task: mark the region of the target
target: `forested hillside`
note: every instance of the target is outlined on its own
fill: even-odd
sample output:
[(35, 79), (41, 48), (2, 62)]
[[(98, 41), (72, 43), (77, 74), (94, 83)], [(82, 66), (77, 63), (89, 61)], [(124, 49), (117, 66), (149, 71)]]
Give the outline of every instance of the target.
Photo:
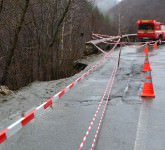
[[(123, 0), (122, 2), (110, 10), (108, 14), (110, 15), (113, 21), (118, 28), (119, 24), (119, 20), (120, 20), (121, 32), (124, 33), (132, 33), (136, 32), (136, 21), (139, 19), (155, 19), (161, 22), (164, 22), (165, 24), (165, 1), (163, 0)], [(120, 19), (119, 17), (120, 15)]]
[(83, 52), (85, 48), (85, 42), (91, 39), (92, 32), (107, 33), (114, 31), (110, 24), (109, 19), (100, 14), (97, 8), (94, 8), (87, 0), (51, 0), (47, 1), (43, 0), (0, 0), (0, 70), (0, 85), (6, 85), (13, 89), (17, 89), (30, 83), (35, 80), (39, 80), (43, 81), (57, 79), (70, 76), (74, 73), (73, 62), (83, 56)]

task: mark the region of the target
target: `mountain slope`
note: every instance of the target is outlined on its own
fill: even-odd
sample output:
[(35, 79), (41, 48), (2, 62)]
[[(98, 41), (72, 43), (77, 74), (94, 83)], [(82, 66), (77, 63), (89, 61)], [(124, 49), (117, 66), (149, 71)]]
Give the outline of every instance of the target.
[(113, 21), (117, 28), (119, 25), (119, 15), (121, 19), (121, 31), (124, 33), (131, 33), (136, 32), (136, 21), (139, 19), (155, 19), (161, 22), (165, 22), (165, 1), (159, 0), (123, 0), (123, 1), (109, 11), (109, 15), (110, 15)]

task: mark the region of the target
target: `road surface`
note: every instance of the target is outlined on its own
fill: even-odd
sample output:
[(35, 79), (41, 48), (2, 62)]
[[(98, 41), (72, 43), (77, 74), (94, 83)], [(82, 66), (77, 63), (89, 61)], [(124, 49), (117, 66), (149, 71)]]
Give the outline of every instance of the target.
[[(143, 49), (139, 49), (124, 47), (122, 51), (120, 67), (119, 67), (106, 113), (95, 149), (98, 150), (163, 150), (165, 142), (164, 138), (165, 136), (165, 118), (164, 120), (165, 112), (164, 90), (165, 88), (165, 47), (161, 46), (156, 50), (152, 50), (149, 57), (153, 71), (152, 74), (156, 96), (156, 99), (141, 99), (139, 95), (141, 91), (145, 74), (141, 72), (142, 67), (144, 60), (144, 56)], [(12, 137), (0, 145), (0, 150), (74, 150), (78, 149), (81, 142), (90, 123), (105, 90), (108, 80), (112, 74), (113, 66), (113, 59), (108, 59), (104, 64), (91, 74), (77, 86), (63, 97), (56, 104), (53, 110), (49, 109), (40, 117), (33, 121)], [(84, 150), (90, 149), (95, 132), (99, 121), (97, 119), (84, 146)], [(115, 51), (115, 58), (117, 57), (118, 51)]]

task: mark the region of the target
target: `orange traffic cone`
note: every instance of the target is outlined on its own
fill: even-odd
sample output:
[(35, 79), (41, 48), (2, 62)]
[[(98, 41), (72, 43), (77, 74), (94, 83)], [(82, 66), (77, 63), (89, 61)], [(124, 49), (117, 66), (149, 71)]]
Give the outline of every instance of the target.
[(157, 43), (156, 41), (153, 47), (155, 49), (159, 48), (158, 47)]
[(154, 89), (152, 81), (151, 71), (148, 71), (147, 74), (144, 84), (143, 89), (141, 95), (141, 97), (155, 97)]
[(146, 45), (144, 49), (144, 53), (147, 55), (148, 55), (149, 49), (148, 45)]
[(146, 54), (145, 59), (142, 71), (144, 72), (151, 71), (152, 70), (150, 66), (148, 55), (147, 56)]

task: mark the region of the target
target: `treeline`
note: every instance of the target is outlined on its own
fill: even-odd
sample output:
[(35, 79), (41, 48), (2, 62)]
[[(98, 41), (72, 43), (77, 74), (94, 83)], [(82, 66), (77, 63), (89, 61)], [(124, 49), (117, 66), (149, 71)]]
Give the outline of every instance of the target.
[[(110, 13), (108, 14), (110, 15), (116, 27), (119, 27), (119, 21), (120, 19), (121, 32), (124, 33), (135, 33), (137, 32), (137, 28), (136, 24), (137, 20), (142, 19), (155, 19), (158, 21), (163, 22), (165, 23), (164, 11), (165, 1), (161, 0), (124, 0), (108, 12)], [(116, 33), (117, 35), (117, 32)]]
[(28, 84), (36, 80), (43, 81), (52, 80), (67, 77), (74, 73), (73, 62), (82, 57), (85, 47), (85, 42), (91, 39), (92, 32), (103, 33), (109, 33), (114, 30), (110, 24), (110, 20), (105, 17), (94, 7), (87, 0), (34, 0), (0, 0), (0, 71), (0, 85), (7, 85), (11, 89), (15, 90)]

